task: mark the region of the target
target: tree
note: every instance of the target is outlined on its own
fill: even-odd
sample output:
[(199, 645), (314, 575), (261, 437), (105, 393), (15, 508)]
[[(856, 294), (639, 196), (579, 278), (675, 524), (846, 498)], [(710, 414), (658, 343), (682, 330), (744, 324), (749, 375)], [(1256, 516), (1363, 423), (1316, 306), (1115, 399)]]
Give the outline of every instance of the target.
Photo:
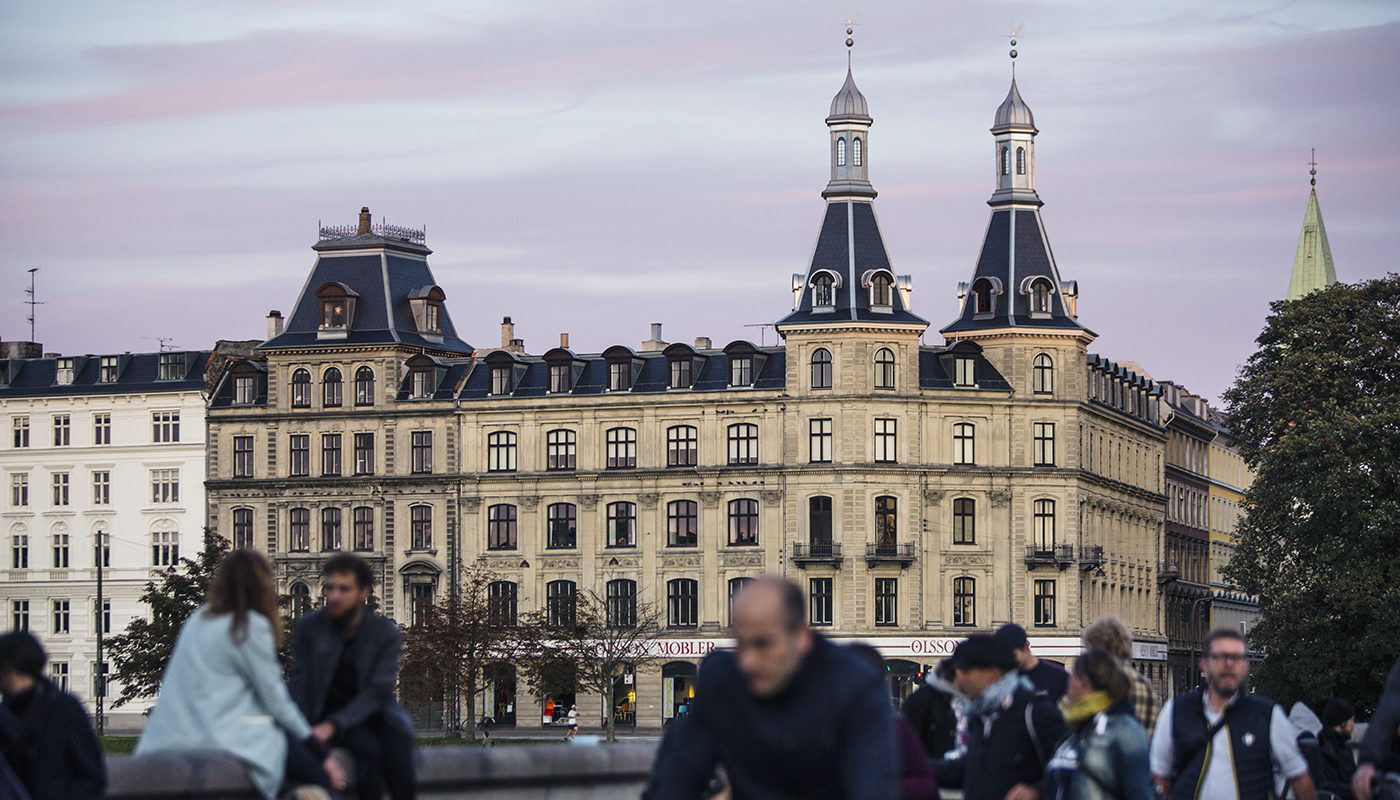
[(658, 659), (656, 643), (663, 633), (663, 614), (657, 604), (639, 601), (633, 593), (605, 599), (590, 589), (576, 594), (571, 608), (548, 609), (532, 616), (529, 628), (538, 636), (526, 665), (533, 693), (557, 695), (580, 690), (600, 695), (605, 701), (605, 726), (607, 741), (614, 742), (617, 710), (613, 702), (615, 684), (629, 672)]
[(1295, 301), (1276, 301), (1253, 354), (1226, 395), (1228, 423), (1256, 477), (1246, 496), (1246, 513), (1240, 525), (1238, 545), (1226, 569), (1226, 577), (1260, 599), (1261, 619), (1250, 635), (1252, 645), (1266, 654), (1254, 680), (1261, 691), (1284, 704), (1338, 696), (1364, 709), (1374, 707), (1400, 636), (1400, 494), (1400, 275), (1355, 285), (1338, 284)]
[[(450, 734), (474, 736), (476, 727), (476, 698), (484, 694), (489, 684), (488, 672), (494, 666), (511, 663), (522, 655), (530, 638), (518, 623), (515, 611), (515, 593), (493, 595), (493, 586), (515, 586), (505, 582), (481, 560), (464, 569), (458, 593), (418, 607), (414, 610), (415, 622), (404, 631), (401, 675), (413, 677), (403, 680), (404, 699), (413, 706), (439, 702), (445, 703), (446, 726)], [(465, 729), (461, 724), (461, 709), (464, 703), (467, 714)]]
[(203, 546), (196, 559), (180, 558), (177, 566), (153, 571), (153, 579), (147, 583), (140, 599), (150, 608), (150, 618), (133, 618), (123, 633), (108, 640), (105, 645), (112, 661), (111, 678), (121, 685), (121, 692), (113, 704), (114, 709), (132, 700), (155, 697), (181, 627), (189, 614), (204, 602), (213, 573), (230, 548), (227, 539), (206, 528), (203, 534)]

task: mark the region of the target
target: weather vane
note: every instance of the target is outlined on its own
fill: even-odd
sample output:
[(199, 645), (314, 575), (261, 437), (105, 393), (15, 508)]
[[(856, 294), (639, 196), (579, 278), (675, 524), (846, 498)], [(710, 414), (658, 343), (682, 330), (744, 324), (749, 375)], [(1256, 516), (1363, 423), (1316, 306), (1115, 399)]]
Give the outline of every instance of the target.
[(1009, 55), (1011, 59), (1012, 74), (1013, 80), (1015, 76), (1015, 63), (1018, 53), (1015, 48), (1017, 44), (1017, 37), (1025, 24), (1010, 24), (1008, 36), (1011, 49)]
[(1310, 167), (1310, 185), (1314, 186), (1316, 185), (1316, 181), (1315, 177), (1317, 173), (1316, 167), (1317, 163), (1315, 157), (1315, 148), (1310, 148), (1311, 152), (1311, 158), (1309, 163)]
[(845, 21), (845, 30), (847, 37), (845, 43), (848, 49), (848, 70), (851, 66), (851, 49), (854, 45), (853, 32), (853, 28), (857, 25), (856, 20), (860, 14), (856, 14), (847, 14)]

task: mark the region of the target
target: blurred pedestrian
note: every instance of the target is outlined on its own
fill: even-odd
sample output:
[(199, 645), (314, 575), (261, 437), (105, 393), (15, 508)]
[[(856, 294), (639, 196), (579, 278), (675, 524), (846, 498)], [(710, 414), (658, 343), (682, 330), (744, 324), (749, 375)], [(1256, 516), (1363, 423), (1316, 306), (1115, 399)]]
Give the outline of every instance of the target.
[(1054, 702), (1045, 696), (1037, 695), (1029, 681), (1017, 672), (1016, 656), (1003, 638), (976, 634), (959, 644), (952, 657), (956, 688), (966, 697), (968, 749), (961, 758), (941, 762), (936, 773), (939, 787), (962, 787), (965, 800), (1035, 800), (1038, 796), (1046, 762), (1066, 731), (1064, 721)]
[(1132, 710), (1132, 680), (1124, 671), (1118, 657), (1102, 649), (1091, 649), (1081, 654), (1074, 663), (1067, 691), (1068, 704), (1064, 719), (1072, 734), (1058, 747), (1046, 767), (1046, 800), (1152, 800), (1156, 794), (1150, 777), (1148, 736)]
[(1068, 680), (1068, 672), (1058, 664), (1041, 659), (1033, 654), (1024, 628), (1014, 623), (1008, 623), (997, 630), (994, 636), (1012, 649), (1015, 658), (1017, 671), (1029, 680), (1037, 695), (1049, 697), (1052, 703), (1058, 703), (1067, 690)]
[(1354, 797), (1351, 787), (1351, 780), (1357, 768), (1350, 743), (1355, 725), (1355, 712), (1351, 705), (1341, 700), (1333, 698), (1324, 703), (1321, 721), (1323, 726), (1318, 735), (1320, 759), (1319, 769), (1320, 775), (1314, 776), (1317, 788), (1331, 792), (1345, 798)]
[[(899, 793), (900, 800), (935, 800), (939, 797), (936, 782), (927, 756), (917, 734), (903, 715), (896, 713), (895, 718), (895, 728), (899, 759), (900, 776)], [(888, 674), (885, 661), (876, 648), (864, 643), (849, 644), (849, 648), (885, 676), (888, 688)]]
[(163, 678), (159, 694), (135, 751), (137, 755), (166, 751), (216, 750), (230, 753), (245, 763), (258, 793), (267, 798), (276, 796), (285, 776), (289, 784), (313, 784), (329, 791), (344, 784), (344, 776), (325, 748), (312, 737), (312, 727), (290, 698), (276, 654), (280, 631), (277, 599), (271, 567), (265, 557), (251, 550), (236, 550), (227, 555), (216, 570), (204, 604), (185, 619)]
[(835, 645), (809, 627), (806, 598), (799, 588), (781, 577), (768, 576), (751, 581), (734, 599), (731, 616), (735, 650), (713, 650), (700, 666), (694, 700), (686, 720), (668, 726), (643, 795), (650, 800), (697, 800), (709, 792), (717, 767), (723, 767), (734, 798), (830, 798), (846, 800), (892, 800), (897, 794), (899, 775), (890, 694), (880, 674), (848, 649)]
[(576, 706), (571, 704), (568, 710), (566, 718), (567, 729), (564, 738), (567, 741), (572, 739), (577, 735), (578, 727), (578, 714)]
[(16, 631), (0, 636), (0, 690), (4, 697), (0, 710), (0, 753), (32, 800), (96, 800), (102, 796), (106, 781), (105, 764), (97, 739), (80, 702), (53, 684), (42, 672), (48, 658), (39, 642), (28, 632)]
[(1083, 631), (1081, 639), (1086, 649), (1102, 649), (1117, 658), (1121, 666), (1132, 681), (1131, 705), (1134, 713), (1145, 730), (1150, 731), (1154, 729), (1158, 708), (1158, 699), (1150, 681), (1132, 665), (1132, 636), (1125, 622), (1117, 616), (1106, 616), (1098, 619)]
[[(916, 733), (927, 757), (931, 759), (942, 759), (954, 748), (957, 723), (952, 696), (926, 681), (915, 690), (902, 704), (901, 713)], [(953, 678), (950, 670), (947, 679)]]
[(1375, 711), (1370, 720), (1358, 750), (1358, 767), (1352, 778), (1352, 788), (1358, 800), (1370, 800), (1373, 795), (1372, 781), (1380, 771), (1400, 772), (1400, 658), (1392, 667), (1385, 683)]

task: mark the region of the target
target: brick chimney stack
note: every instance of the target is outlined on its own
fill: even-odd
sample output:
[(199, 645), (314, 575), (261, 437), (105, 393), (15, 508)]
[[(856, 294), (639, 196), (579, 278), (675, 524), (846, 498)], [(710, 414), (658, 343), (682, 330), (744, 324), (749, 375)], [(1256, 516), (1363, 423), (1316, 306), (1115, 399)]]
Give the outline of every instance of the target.
[(371, 233), (371, 215), (368, 206), (362, 208), (359, 216), (358, 235), (366, 235)]
[(668, 344), (661, 339), (662, 333), (662, 323), (651, 323), (651, 338), (642, 343), (642, 351), (659, 351), (664, 349)]
[(515, 338), (515, 332), (514, 325), (510, 316), (504, 316), (501, 325), (501, 343), (500, 347), (503, 349), (510, 349), (512, 342)]

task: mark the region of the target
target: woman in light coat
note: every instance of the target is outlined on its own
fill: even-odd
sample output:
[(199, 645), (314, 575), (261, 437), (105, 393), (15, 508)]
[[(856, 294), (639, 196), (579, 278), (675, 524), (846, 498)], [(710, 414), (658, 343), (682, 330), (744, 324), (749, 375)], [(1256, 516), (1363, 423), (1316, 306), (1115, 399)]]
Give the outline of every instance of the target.
[(276, 654), (280, 631), (272, 570), (266, 558), (252, 550), (233, 550), (216, 570), (205, 604), (191, 614), (182, 627), (161, 684), (158, 698), (135, 751), (137, 755), (163, 751), (217, 750), (230, 753), (244, 762), (256, 787), (264, 797), (274, 798), (288, 771), (289, 747), (292, 751), (292, 782), (319, 785), (327, 789), (344, 785), (343, 772), (311, 735), (311, 726), (289, 696)]

